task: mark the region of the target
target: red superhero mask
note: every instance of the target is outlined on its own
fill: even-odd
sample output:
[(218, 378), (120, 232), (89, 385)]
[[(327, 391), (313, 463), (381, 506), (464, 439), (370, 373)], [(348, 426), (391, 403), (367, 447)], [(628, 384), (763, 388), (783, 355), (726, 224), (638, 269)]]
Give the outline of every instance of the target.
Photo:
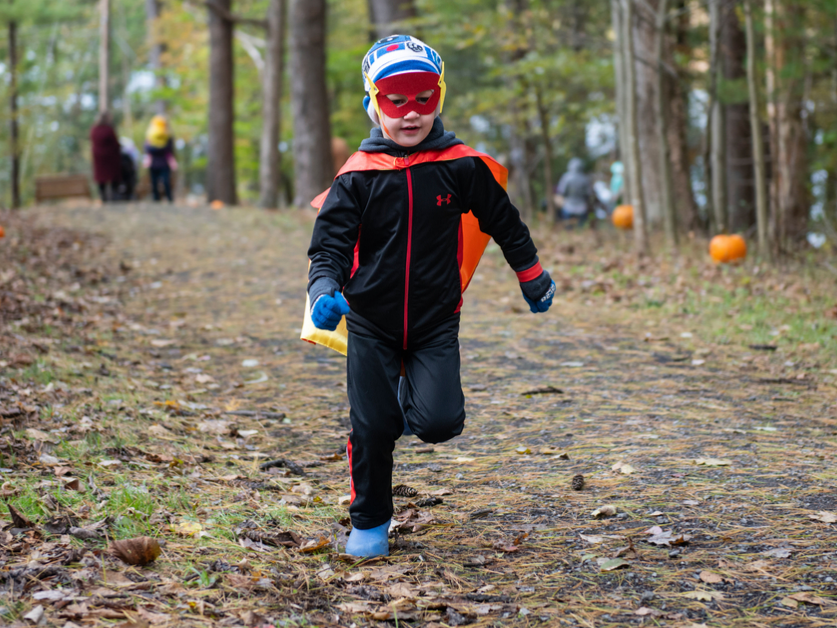
[[(444, 94), (444, 76), (430, 72), (407, 72), (380, 79), (374, 84), (378, 92), (374, 95), (380, 112), (381, 111), (390, 118), (401, 118), (414, 111), (421, 115), (426, 115), (434, 113)], [(406, 102), (398, 104), (389, 99), (387, 95), (399, 95), (407, 98)], [(432, 90), (431, 96), (423, 103), (417, 99), (418, 95)]]

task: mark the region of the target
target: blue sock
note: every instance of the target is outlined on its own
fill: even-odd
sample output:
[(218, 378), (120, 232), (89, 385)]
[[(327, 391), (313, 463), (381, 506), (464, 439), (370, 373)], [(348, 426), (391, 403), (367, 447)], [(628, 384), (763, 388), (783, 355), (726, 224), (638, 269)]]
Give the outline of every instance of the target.
[(346, 547), (346, 553), (358, 557), (367, 557), (384, 556), (388, 555), (388, 533), (390, 521), (389, 521), (377, 527), (365, 530), (361, 530), (357, 528), (353, 528), (350, 534)]

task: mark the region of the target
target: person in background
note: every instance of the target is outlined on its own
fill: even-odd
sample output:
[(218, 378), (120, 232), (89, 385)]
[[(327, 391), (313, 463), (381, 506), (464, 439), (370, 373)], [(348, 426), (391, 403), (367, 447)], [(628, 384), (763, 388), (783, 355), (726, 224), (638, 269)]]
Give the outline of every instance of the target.
[(157, 115), (152, 118), (147, 131), (144, 149), (145, 153), (143, 162), (143, 166), (149, 169), (153, 196), (155, 201), (162, 200), (158, 185), (163, 184), (166, 197), (169, 202), (173, 202), (171, 172), (177, 169), (177, 162), (174, 155), (174, 145), (167, 119), (161, 115)]
[(556, 207), (560, 207), (559, 216), (561, 220), (577, 220), (579, 228), (584, 225), (590, 214), (594, 200), (592, 185), (589, 177), (584, 172), (582, 159), (574, 158), (569, 161), (568, 170), (562, 177), (556, 189)]
[(114, 130), (111, 116), (108, 111), (103, 111), (99, 115), (90, 132), (90, 137), (92, 148), (94, 179), (98, 185), (102, 202), (115, 200), (116, 187), (121, 179), (121, 151), (119, 141)]

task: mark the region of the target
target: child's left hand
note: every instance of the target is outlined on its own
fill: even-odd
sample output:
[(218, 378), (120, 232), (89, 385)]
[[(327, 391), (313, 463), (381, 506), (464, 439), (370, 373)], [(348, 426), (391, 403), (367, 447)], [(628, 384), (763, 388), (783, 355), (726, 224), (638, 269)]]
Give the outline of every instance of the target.
[[(532, 313), (542, 313), (548, 311), (552, 304), (556, 289), (556, 284), (551, 279), (548, 273), (544, 271), (540, 278), (527, 282), (521, 283), (521, 288), (523, 292), (523, 297), (529, 306)], [(548, 280), (549, 288), (539, 298), (537, 295), (537, 288), (543, 286)]]

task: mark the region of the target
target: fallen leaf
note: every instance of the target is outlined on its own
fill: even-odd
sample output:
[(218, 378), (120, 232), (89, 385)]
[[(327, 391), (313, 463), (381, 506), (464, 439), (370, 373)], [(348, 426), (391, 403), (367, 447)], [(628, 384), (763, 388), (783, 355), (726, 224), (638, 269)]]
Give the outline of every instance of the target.
[(788, 598), (796, 601), (819, 606), (826, 605), (833, 603), (832, 601), (812, 594), (808, 592), (800, 592), (789, 596)]
[(610, 559), (604, 559), (602, 562), (598, 563), (602, 572), (607, 572), (626, 567), (630, 567), (630, 563), (622, 558), (614, 558)]
[(632, 474), (637, 470), (629, 464), (621, 462), (618, 462), (612, 466), (612, 471), (619, 472), (623, 474)]
[(31, 610), (22, 617), (34, 624), (39, 624), (44, 615), (44, 610), (43, 606), (39, 605)]
[(168, 437), (172, 436), (172, 432), (164, 426), (158, 424), (154, 424), (147, 428), (147, 431), (153, 435), (159, 437)]
[(7, 504), (7, 507), (11, 516), (14, 527), (19, 528), (30, 528), (34, 527), (33, 523), (29, 520), (10, 504)]
[(725, 598), (722, 593), (716, 591), (702, 590), (696, 590), (694, 591), (690, 591), (682, 594), (682, 596), (688, 598), (700, 601), (706, 601), (708, 602), (721, 600)]
[(55, 465), (60, 462), (58, 458), (46, 453), (42, 453), (39, 457), (39, 462), (46, 465)]
[(161, 553), (161, 549), (158, 541), (150, 537), (144, 536), (112, 542), (110, 548), (112, 554), (124, 562), (131, 565), (145, 565), (154, 561)]
[(610, 505), (606, 505), (598, 508), (591, 513), (592, 518), (611, 517), (617, 515), (617, 507)]
[(527, 455), (532, 453), (530, 448), (529, 448), (525, 446), (518, 446), (515, 451), (519, 454), (522, 455)]
[(785, 606), (796, 609), (799, 605), (799, 602), (789, 597), (786, 597), (782, 599), (781, 598), (780, 603), (784, 606)]
[(53, 437), (41, 430), (33, 428), (28, 428), (25, 432), (27, 437), (32, 440), (36, 441), (45, 442), (53, 442)]
[(837, 514), (831, 512), (825, 511), (821, 511), (814, 515), (809, 515), (809, 519), (810, 519), (830, 524), (837, 523)]
[(711, 584), (716, 584), (721, 583), (726, 579), (721, 576), (712, 572), (706, 571), (701, 571), (699, 575), (699, 579), (706, 583)]
[(320, 538), (310, 540), (298, 548), (301, 553), (312, 553), (328, 547), (330, 544), (330, 539), (325, 536), (318, 537)]
[(659, 610), (646, 607), (641, 607), (636, 610), (634, 614), (640, 616), (650, 616), (659, 617), (663, 615), (663, 612)]
[(647, 542), (657, 545), (664, 546), (674, 546), (686, 544), (692, 538), (690, 535), (680, 534), (675, 535), (670, 531), (659, 531), (661, 532), (652, 533), (651, 537), (647, 539)]
[(585, 541), (592, 544), (596, 544), (604, 542), (606, 540), (604, 536), (592, 535), (587, 535), (579, 534), (580, 538)]
[(42, 601), (55, 602), (64, 599), (65, 593), (61, 591), (57, 590), (48, 590), (46, 591), (40, 591), (33, 594), (33, 599), (37, 601)]
[(695, 460), (696, 465), (711, 466), (728, 466), (732, 464), (732, 461), (723, 459), (711, 458), (699, 458)]
[(179, 535), (189, 537), (198, 535), (202, 532), (203, 528), (200, 523), (189, 521), (183, 521), (172, 526), (172, 531)]
[(105, 468), (116, 467), (121, 465), (123, 463), (119, 460), (103, 460), (98, 463), (98, 465)]

